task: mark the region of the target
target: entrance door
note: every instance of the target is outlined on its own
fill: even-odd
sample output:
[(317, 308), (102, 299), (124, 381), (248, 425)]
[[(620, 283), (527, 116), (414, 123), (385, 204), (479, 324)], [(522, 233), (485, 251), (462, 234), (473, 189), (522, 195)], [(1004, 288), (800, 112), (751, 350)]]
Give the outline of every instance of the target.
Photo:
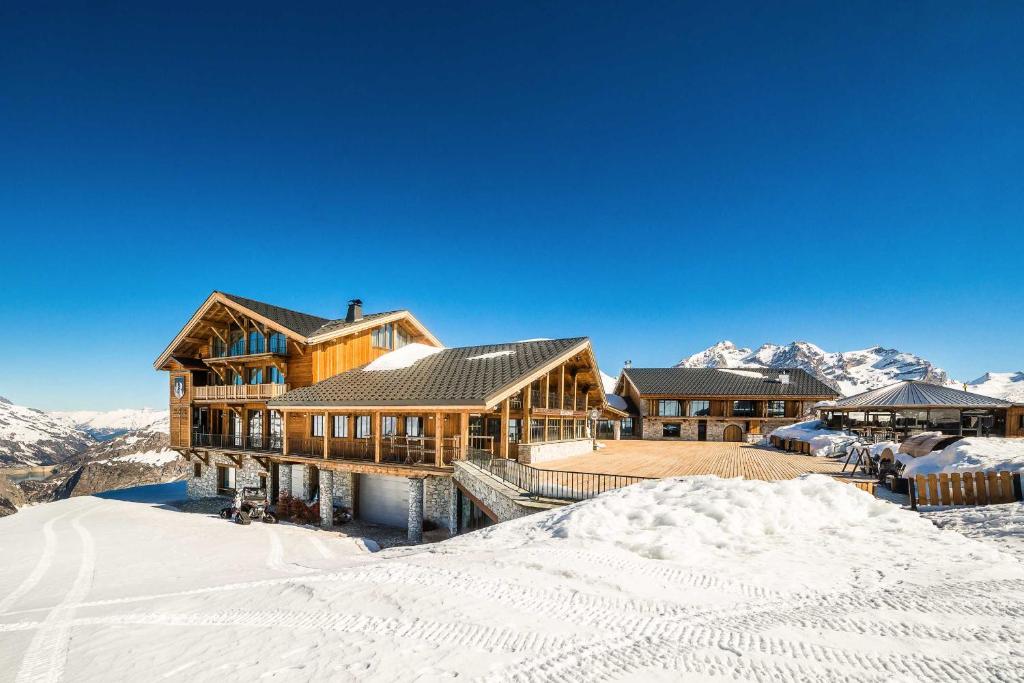
[(742, 441), (743, 437), (742, 429), (736, 425), (729, 425), (724, 429), (723, 440), (727, 442), (738, 442)]
[(707, 420), (699, 420), (698, 423), (697, 441), (707, 441)]
[(358, 483), (358, 513), (361, 520), (393, 527), (408, 528), (408, 479), (401, 477), (361, 474)]

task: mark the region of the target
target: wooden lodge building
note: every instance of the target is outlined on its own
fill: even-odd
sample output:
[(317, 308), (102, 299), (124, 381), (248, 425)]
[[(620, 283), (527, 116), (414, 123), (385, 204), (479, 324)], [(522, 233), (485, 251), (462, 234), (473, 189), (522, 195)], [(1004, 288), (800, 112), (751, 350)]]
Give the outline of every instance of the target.
[(947, 435), (970, 436), (998, 436), (1015, 437), (1024, 436), (1024, 405), (1016, 405), (1004, 400), (921, 381), (910, 380), (898, 382), (842, 399), (818, 409), (826, 428), (850, 430), (868, 438), (903, 441), (907, 437), (924, 432), (940, 432)]
[(627, 368), (623, 369), (617, 383), (615, 393), (624, 397), (627, 405), (638, 414), (631, 419), (634, 435), (644, 439), (753, 442), (777, 427), (793, 423), (812, 411), (817, 402), (838, 398), (838, 392), (802, 369), (779, 370), (708, 368)]
[(455, 533), (472, 506), (452, 479), (453, 463), (475, 451), (530, 462), (584, 453), (593, 449), (588, 417), (608, 408), (600, 376), (588, 338), (543, 340), (447, 349), (409, 312), (403, 310), (363, 315), (361, 301), (351, 301), (344, 319), (327, 319), (216, 291), (211, 294), (153, 364), (169, 373), (171, 446), (192, 462), (189, 497), (231, 496), (241, 486), (262, 486), (275, 501), (284, 492), (311, 501), (319, 498), (323, 521), (329, 524), (332, 504), (350, 508), (358, 519), (407, 528), (412, 539), (421, 537), (423, 519)]

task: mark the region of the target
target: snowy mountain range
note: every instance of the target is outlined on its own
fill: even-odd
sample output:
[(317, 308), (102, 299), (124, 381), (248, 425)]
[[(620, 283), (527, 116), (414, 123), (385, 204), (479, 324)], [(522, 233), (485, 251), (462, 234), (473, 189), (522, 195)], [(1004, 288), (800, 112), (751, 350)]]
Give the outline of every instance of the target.
[(966, 383), (968, 391), (1008, 400), (1024, 401), (1024, 373), (988, 373), (970, 383), (951, 380), (946, 372), (929, 361), (914, 354), (878, 346), (867, 349), (842, 352), (828, 352), (809, 342), (795, 341), (786, 345), (764, 344), (756, 350), (738, 347), (732, 341), (723, 341), (684, 359), (675, 367), (750, 368), (799, 368), (804, 369), (838, 390), (844, 397), (904, 380), (921, 380), (962, 389)]
[[(124, 435), (146, 437), (153, 435), (166, 435), (169, 430), (168, 410), (132, 409), (108, 411), (47, 412), (14, 404), (6, 398), (0, 397), (0, 466), (26, 466), (59, 464), (79, 456), (98, 444)], [(154, 441), (147, 438), (146, 443)]]

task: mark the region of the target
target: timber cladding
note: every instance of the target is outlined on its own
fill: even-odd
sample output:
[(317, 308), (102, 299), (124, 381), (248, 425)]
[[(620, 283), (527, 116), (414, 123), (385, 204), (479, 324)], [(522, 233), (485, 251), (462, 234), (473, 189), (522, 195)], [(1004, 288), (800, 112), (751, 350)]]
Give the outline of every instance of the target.
[(169, 374), (170, 435), (170, 442), (172, 446), (188, 446), (190, 438), (190, 428), (191, 424), (190, 407), (192, 395), (192, 382), (191, 373), (187, 371), (174, 371)]

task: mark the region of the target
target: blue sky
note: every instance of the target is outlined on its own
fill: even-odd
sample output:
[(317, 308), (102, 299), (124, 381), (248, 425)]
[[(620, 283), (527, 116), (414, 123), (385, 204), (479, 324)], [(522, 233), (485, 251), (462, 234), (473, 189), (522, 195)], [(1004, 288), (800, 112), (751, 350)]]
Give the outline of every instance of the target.
[(46, 410), (166, 404), (166, 379), (149, 365), (210, 290), (220, 289), (328, 316), (342, 315), (346, 299), (361, 296), (369, 310), (408, 307), (448, 345), (574, 335), (590, 335), (604, 370), (614, 373), (627, 358), (642, 366), (667, 365), (726, 337), (743, 345), (806, 339), (832, 351), (883, 344), (920, 354), (965, 380), (989, 370), (1024, 369), (1020, 260), (1024, 211), (1024, 52), (1020, 48), (1024, 8), (1014, 3), (883, 3), (748, 4), (488, 3), (287, 8), (249, 4), (213, 11), (207, 3), (66, 9), (0, 8), (0, 229), (4, 247), (0, 395)]

